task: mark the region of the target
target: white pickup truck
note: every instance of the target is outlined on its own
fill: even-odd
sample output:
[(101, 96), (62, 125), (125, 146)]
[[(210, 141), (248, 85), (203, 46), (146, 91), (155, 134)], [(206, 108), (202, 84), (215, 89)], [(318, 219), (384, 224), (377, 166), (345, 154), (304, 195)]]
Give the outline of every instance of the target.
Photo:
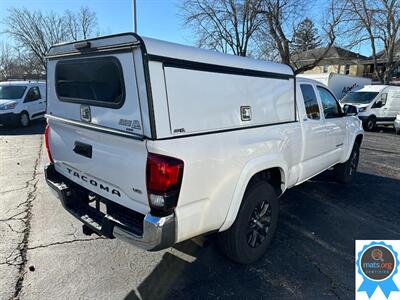
[(209, 234), (216, 234), (220, 249), (231, 259), (242, 264), (254, 262), (263, 255), (277, 228), (280, 196), (287, 190), (332, 167), (337, 181), (349, 183), (357, 167), (363, 132), (360, 120), (356, 116), (356, 108), (349, 106), (345, 114), (333, 95), (324, 85), (309, 79), (296, 79), (290, 66), (218, 53), (142, 37), (134, 34), (122, 34), (77, 42), (53, 46), (48, 55), (47, 115), (48, 125), (45, 136), (50, 162), (45, 168), (46, 181), (66, 209), (83, 223), (84, 233), (119, 238), (144, 249), (153, 251), (166, 248), (185, 240)]

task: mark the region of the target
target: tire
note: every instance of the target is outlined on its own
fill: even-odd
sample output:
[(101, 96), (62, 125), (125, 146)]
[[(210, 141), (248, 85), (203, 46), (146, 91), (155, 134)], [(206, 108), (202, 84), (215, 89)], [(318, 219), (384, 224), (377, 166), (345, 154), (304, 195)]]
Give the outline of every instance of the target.
[(29, 116), (27, 112), (26, 113), (25, 111), (20, 114), (19, 122), (19, 126), (24, 127), (25, 127), (29, 126), (30, 122)]
[(360, 146), (356, 143), (355, 143), (349, 158), (345, 163), (339, 164), (334, 167), (334, 176), (336, 181), (340, 183), (348, 184), (352, 181), (357, 170), (359, 159), (359, 151)]
[(395, 133), (398, 135), (400, 135), (400, 128), (395, 128)]
[(257, 182), (247, 190), (244, 197), (236, 219), (232, 226), (227, 230), (218, 234), (217, 239), (218, 245), (221, 252), (230, 259), (239, 264), (250, 264), (258, 260), (263, 256), (271, 242), (277, 229), (277, 225), (279, 212), (279, 202), (275, 191), (269, 183), (265, 182)]
[(371, 131), (375, 130), (376, 126), (376, 118), (374, 117), (369, 117), (363, 124), (364, 129), (367, 131)]

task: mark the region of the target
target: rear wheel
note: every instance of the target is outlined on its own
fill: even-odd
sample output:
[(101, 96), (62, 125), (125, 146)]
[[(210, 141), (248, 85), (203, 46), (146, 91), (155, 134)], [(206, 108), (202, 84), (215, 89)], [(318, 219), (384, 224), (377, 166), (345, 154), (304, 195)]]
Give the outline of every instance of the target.
[(395, 128), (395, 131), (398, 136), (400, 133), (400, 128)]
[(235, 262), (242, 264), (249, 264), (254, 262), (263, 256), (267, 248), (271, 242), (277, 228), (279, 209), (278, 199), (272, 186), (266, 182), (257, 182), (247, 190), (244, 197), (236, 219), (232, 226), (227, 231), (221, 232), (218, 236), (218, 245), (223, 254)]
[(27, 112), (23, 112), (20, 114), (19, 125), (22, 127), (27, 127), (29, 125), (30, 121), (29, 116)]
[(346, 184), (351, 182), (357, 170), (359, 159), (359, 150), (360, 146), (356, 143), (355, 143), (349, 158), (345, 163), (339, 164), (334, 167), (334, 173), (335, 179), (337, 182), (344, 183)]
[(362, 124), (365, 126), (363, 126), (365, 130), (369, 131), (373, 131), (376, 127), (376, 118), (374, 117), (370, 117)]

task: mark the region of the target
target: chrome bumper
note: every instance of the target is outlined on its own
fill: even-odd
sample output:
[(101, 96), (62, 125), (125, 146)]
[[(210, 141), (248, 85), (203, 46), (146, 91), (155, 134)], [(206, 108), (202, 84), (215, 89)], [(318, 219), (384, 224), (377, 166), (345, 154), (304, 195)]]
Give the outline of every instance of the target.
[(110, 202), (106, 203), (107, 209), (107, 214), (101, 212), (90, 206), (83, 199), (79, 199), (77, 189), (84, 189), (80, 187), (77, 188), (76, 184), (56, 171), (52, 163), (44, 167), (46, 181), (51, 189), (60, 200), (65, 209), (84, 224), (92, 232), (110, 238), (117, 238), (143, 249), (150, 251), (162, 250), (171, 246), (175, 243), (175, 214), (159, 217), (148, 214), (144, 216), (127, 208), (119, 208), (118, 214), (109, 214), (108, 211), (114, 207), (120, 205)]
[(150, 251), (154, 251), (163, 249), (167, 248), (171, 246), (175, 243), (175, 215), (171, 215), (164, 217), (156, 217), (149, 214), (145, 216), (143, 223), (143, 232), (142, 236), (138, 236), (120, 227), (116, 226), (114, 227), (113, 234), (115, 237), (131, 244), (140, 248)]

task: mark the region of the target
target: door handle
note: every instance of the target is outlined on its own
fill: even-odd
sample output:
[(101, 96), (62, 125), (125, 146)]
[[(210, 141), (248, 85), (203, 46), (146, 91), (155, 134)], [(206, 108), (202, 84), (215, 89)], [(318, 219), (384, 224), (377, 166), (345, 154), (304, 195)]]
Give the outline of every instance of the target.
[(92, 146), (88, 144), (83, 143), (76, 141), (75, 141), (73, 150), (76, 154), (81, 155), (88, 158), (92, 158)]

